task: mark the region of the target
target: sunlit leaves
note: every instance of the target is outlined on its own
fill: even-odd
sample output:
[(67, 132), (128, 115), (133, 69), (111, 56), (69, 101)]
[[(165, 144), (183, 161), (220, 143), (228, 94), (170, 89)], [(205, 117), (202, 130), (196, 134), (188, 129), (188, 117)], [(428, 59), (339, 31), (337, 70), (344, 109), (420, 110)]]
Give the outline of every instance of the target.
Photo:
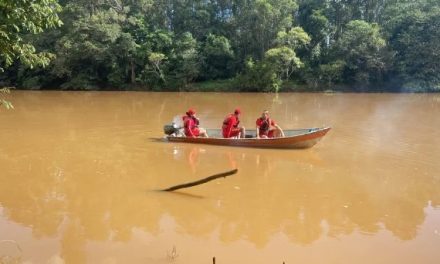
[(36, 34), (40, 33), (47, 29), (61, 26), (62, 23), (57, 14), (61, 11), (61, 7), (56, 0), (1, 0), (0, 5), (0, 70), (11, 65), (16, 59), (20, 59), (22, 63), (31, 67), (40, 66), (47, 66), (50, 60), (54, 57), (48, 53), (37, 53), (32, 45), (23, 40), (22, 35), (27, 33)]
[(295, 69), (303, 66), (303, 64), (297, 56), (293, 49), (288, 47), (284, 46), (283, 47), (275, 48), (268, 50), (265, 55), (265, 60), (271, 64), (275, 69), (278, 69), (280, 77), (284, 77), (284, 79), (288, 79)]
[(311, 39), (309, 35), (300, 27), (295, 27), (287, 31), (282, 31), (278, 32), (276, 40), (276, 43), (280, 46), (286, 46), (292, 49), (296, 49), (302, 47), (303, 47), (310, 43)]
[(152, 52), (148, 57), (149, 62), (153, 64), (156, 67), (158, 67), (162, 61), (166, 59), (166, 56), (164, 54), (160, 53)]
[(4, 96), (5, 95), (10, 93), (10, 88), (5, 87), (0, 89), (0, 105), (1, 105), (7, 109), (13, 109), (14, 107), (11, 102), (5, 99)]
[(162, 80), (165, 81), (165, 76), (161, 68), (161, 64), (168, 58), (165, 55), (165, 54), (154, 52), (153, 52), (149, 54), (148, 59), (149, 62), (152, 67), (152, 71)]

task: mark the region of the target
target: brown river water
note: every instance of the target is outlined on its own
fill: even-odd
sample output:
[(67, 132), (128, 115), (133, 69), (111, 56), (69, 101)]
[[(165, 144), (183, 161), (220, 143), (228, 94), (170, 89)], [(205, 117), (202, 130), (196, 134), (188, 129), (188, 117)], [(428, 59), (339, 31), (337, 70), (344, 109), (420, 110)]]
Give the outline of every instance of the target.
[[(15, 106), (14, 110), (0, 109), (0, 263), (179, 263), (190, 264), (213, 263), (214, 256), (217, 264), (364, 263), (440, 263), (440, 94), (277, 94), (164, 93), (120, 92), (45, 92), (15, 91), (8, 97)], [(162, 126), (191, 107), (196, 109), (203, 127), (218, 128), (227, 113), (238, 106), (242, 109), (241, 123), (248, 128), (254, 128), (256, 119), (264, 109), (270, 110), (272, 118), (284, 129), (331, 126), (332, 130), (313, 148), (304, 150), (279, 150), (168, 143), (154, 139), (163, 137)], [(155, 190), (199, 179), (238, 167), (238, 174), (176, 192), (159, 192)]]

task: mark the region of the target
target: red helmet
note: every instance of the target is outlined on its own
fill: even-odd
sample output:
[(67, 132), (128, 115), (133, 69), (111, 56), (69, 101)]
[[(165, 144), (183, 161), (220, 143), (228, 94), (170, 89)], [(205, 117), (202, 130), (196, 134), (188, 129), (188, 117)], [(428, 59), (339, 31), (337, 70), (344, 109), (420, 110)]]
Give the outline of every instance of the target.
[(241, 114), (241, 110), (238, 108), (237, 107), (234, 111), (234, 114)]
[(192, 115), (196, 114), (195, 110), (192, 108), (191, 108), (185, 113), (188, 115)]

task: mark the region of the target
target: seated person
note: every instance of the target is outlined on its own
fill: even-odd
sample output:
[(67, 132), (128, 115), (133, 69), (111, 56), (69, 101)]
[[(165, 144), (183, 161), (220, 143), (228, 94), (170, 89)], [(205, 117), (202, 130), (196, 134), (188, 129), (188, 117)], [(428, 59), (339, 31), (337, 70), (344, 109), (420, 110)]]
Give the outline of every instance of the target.
[(283, 137), (285, 136), (283, 130), (276, 124), (274, 120), (269, 117), (269, 113), (267, 110), (263, 111), (262, 116), (256, 120), (256, 129), (257, 133), (256, 137), (259, 138), (266, 138)]
[(236, 108), (233, 114), (229, 114), (224, 120), (222, 126), (222, 133), (224, 138), (230, 138), (237, 137), (244, 138), (245, 136), (245, 128), (243, 127), (239, 127), (239, 116), (241, 113), (240, 109)]
[(205, 129), (201, 128), (199, 128), (199, 120), (196, 116), (195, 117), (196, 113), (194, 109), (189, 109), (185, 116), (182, 117), (184, 124), (184, 132), (187, 137), (208, 137), (208, 135)]

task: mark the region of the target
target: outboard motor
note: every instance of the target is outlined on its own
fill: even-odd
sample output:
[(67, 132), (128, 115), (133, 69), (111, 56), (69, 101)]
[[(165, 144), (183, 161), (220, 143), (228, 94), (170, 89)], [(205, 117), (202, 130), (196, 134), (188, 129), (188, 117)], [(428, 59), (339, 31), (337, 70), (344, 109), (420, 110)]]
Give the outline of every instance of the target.
[(178, 129), (176, 128), (174, 123), (170, 124), (168, 124), (164, 125), (163, 129), (165, 134), (168, 135), (170, 135), (174, 133), (178, 132)]
[(164, 133), (168, 136), (173, 136), (180, 137), (184, 136), (183, 127), (184, 124), (183, 123), (182, 117), (178, 115), (175, 115), (171, 123), (169, 124), (164, 125), (164, 129), (163, 127)]
[(163, 129), (165, 134), (169, 136), (183, 136), (182, 128), (178, 126), (178, 125), (173, 122), (174, 123), (164, 125)]

